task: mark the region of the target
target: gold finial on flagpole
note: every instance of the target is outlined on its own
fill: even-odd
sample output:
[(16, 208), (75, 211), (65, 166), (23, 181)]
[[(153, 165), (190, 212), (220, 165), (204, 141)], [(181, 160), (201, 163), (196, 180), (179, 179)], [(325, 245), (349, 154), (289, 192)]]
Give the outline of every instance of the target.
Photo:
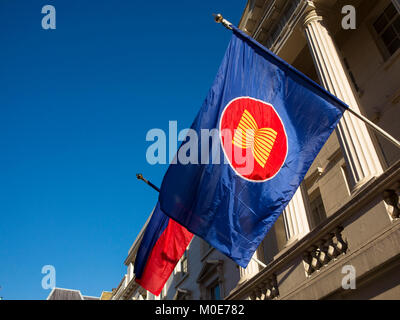
[(136, 174), (137, 179), (140, 180), (144, 181), (147, 184), (155, 190), (159, 192), (160, 192), (160, 189), (152, 183), (146, 179), (145, 179), (141, 173), (137, 173), (139, 174)]
[(223, 25), (228, 29), (232, 30), (232, 26), (231, 28), (232, 23), (231, 23), (225, 19), (223, 17), (221, 14), (213, 14), (215, 22), (217, 23), (221, 23)]

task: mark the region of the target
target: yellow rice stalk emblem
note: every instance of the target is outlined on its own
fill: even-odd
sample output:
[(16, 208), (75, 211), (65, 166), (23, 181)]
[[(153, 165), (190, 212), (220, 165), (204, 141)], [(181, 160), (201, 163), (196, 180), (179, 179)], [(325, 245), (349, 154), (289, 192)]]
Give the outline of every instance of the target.
[(233, 142), (234, 145), (243, 149), (251, 148), (252, 153), (255, 159), (260, 166), (264, 168), (266, 163), (268, 159), (277, 136), (277, 132), (271, 128), (259, 128), (255, 120), (251, 114), (246, 110), (245, 110), (240, 120), (237, 128), (234, 135)]

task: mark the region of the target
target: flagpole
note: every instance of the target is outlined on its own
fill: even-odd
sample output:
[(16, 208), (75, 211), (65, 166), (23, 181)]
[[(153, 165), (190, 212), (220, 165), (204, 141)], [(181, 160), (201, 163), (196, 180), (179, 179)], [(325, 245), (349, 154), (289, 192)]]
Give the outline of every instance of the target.
[(151, 182), (144, 178), (142, 174), (141, 173), (137, 173), (139, 174), (136, 174), (137, 179), (140, 180), (144, 181), (147, 184), (151, 187), (158, 192), (160, 192), (160, 189), (153, 184)]
[[(348, 106), (345, 110), (349, 111), (350, 113), (362, 121), (378, 133), (380, 134), (389, 141), (399, 148), (400, 148), (400, 142), (388, 133), (374, 123), (364, 116), (356, 112), (349, 107)], [(224, 17), (220, 14), (213, 14), (215, 22), (220, 23), (225, 27), (230, 30), (232, 30), (232, 23), (223, 18)]]
[(251, 258), (251, 259), (258, 264), (263, 268), (267, 267), (266, 266), (266, 264), (265, 264), (258, 259), (254, 257)]
[[(137, 173), (136, 176), (138, 180), (142, 180), (143, 181), (151, 187), (158, 192), (160, 192), (160, 189), (153, 184), (151, 182), (144, 178), (142, 174), (141, 173)], [(265, 264), (256, 258), (254, 257), (252, 257), (252, 260), (256, 262), (258, 264), (263, 268), (267, 267), (266, 266)]]
[(364, 116), (356, 112), (350, 108), (347, 108), (349, 109), (345, 109), (348, 111), (359, 119), (363, 121), (372, 128), (380, 134), (399, 148), (400, 148), (400, 142), (388, 133), (374, 123)]

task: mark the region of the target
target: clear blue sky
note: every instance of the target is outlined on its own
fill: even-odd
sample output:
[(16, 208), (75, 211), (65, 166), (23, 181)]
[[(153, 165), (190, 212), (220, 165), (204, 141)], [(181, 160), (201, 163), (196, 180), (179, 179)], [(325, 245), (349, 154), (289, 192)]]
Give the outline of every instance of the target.
[[(45, 299), (50, 292), (41, 288), (43, 265), (53, 265), (56, 269), (56, 287), (79, 289), (86, 295), (99, 296), (103, 290), (110, 290), (118, 285), (126, 269), (123, 263), (129, 249), (156, 202), (157, 193), (137, 180), (134, 174), (141, 172), (156, 185), (160, 185), (167, 165), (151, 165), (146, 162), (146, 149), (151, 143), (145, 140), (147, 131), (153, 128), (167, 129), (169, 120), (177, 120), (179, 130), (190, 126), (212, 83), (230, 38), (230, 32), (212, 21), (211, 13), (222, 12), (232, 23), (238, 23), (246, 1), (218, 0), (191, 1), (71, 0), (1, 0), (0, 5), (0, 284), (0, 295), (7, 299)], [(56, 7), (56, 30), (43, 30), (41, 9), (46, 3)]]

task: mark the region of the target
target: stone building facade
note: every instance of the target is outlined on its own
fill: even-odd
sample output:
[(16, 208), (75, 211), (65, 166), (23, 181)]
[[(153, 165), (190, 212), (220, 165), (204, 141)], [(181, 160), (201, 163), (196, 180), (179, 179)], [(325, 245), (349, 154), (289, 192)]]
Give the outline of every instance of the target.
[[(135, 284), (133, 262), (143, 229), (131, 249), (125, 262), (128, 270), (117, 289), (113, 290), (113, 299), (400, 299), (400, 149), (372, 131), (362, 122), (346, 112), (339, 124), (315, 160), (301, 186), (281, 216), (267, 235), (247, 268), (242, 268), (197, 237), (193, 239), (160, 296), (155, 297)], [(398, 0), (371, 1), (367, 0), (292, 0), (249, 0), (244, 10), (239, 27), (266, 47), (348, 104), (352, 109), (363, 114), (394, 137), (400, 140), (400, 8)], [(354, 29), (345, 28), (351, 9), (355, 9), (356, 24)]]

